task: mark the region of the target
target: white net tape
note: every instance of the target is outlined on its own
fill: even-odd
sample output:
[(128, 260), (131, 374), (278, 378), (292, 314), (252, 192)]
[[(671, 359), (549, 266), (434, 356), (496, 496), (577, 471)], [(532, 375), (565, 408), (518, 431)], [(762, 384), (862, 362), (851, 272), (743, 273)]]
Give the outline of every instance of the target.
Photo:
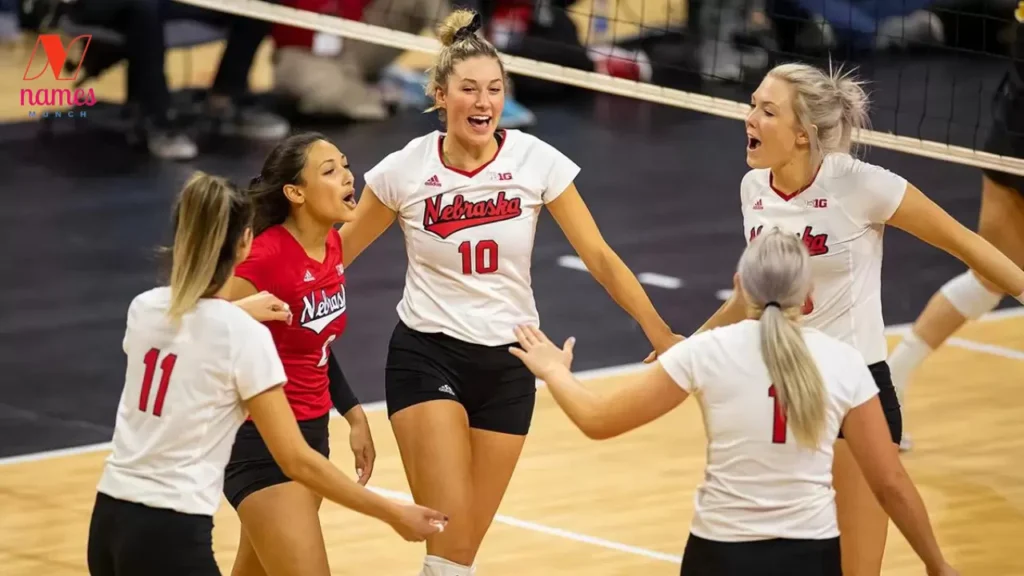
[[(747, 104), (566, 67), (529, 59), (503, 54), (502, 59), (509, 72), (620, 96), (642, 100), (738, 120), (745, 118), (749, 108)], [(434, 38), (412, 34), (341, 18), (268, 3), (260, 0), (175, 0), (182, 3), (280, 24), (288, 25), (392, 47), (407, 51), (436, 54), (441, 44)], [(858, 143), (980, 168), (992, 169), (1024, 176), (1024, 159), (1001, 156), (970, 148), (862, 129), (854, 138)]]

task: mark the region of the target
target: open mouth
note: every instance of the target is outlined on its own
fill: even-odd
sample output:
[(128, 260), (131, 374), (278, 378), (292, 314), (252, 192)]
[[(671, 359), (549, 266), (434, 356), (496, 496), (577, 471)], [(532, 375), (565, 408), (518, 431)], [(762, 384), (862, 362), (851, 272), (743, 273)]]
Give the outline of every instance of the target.
[(477, 129), (482, 130), (488, 128), (492, 120), (492, 116), (482, 115), (475, 115), (468, 118), (470, 125)]
[(343, 197), (343, 202), (350, 207), (356, 207), (355, 195), (354, 191)]
[(759, 148), (761, 144), (760, 140), (752, 136), (748, 135), (748, 139), (747, 150), (749, 151), (753, 151)]

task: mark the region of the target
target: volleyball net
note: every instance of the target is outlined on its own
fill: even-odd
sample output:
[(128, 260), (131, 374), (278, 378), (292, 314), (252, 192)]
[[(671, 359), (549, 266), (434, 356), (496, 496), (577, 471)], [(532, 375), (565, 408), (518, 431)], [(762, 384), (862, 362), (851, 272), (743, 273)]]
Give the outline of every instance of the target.
[[(479, 0), (480, 5), (467, 5), (484, 15), (484, 34), (499, 48), (509, 74), (555, 85), (571, 86), (742, 121), (749, 110), (749, 94), (773, 63), (802, 61), (825, 67), (842, 65), (867, 81), (872, 100), (872, 129), (854, 134), (857, 143), (1024, 176), (1024, 159), (980, 151), (990, 128), (999, 121), (993, 103), (1009, 71), (1016, 2), (997, 1), (984, 4), (983, 12), (968, 12), (955, 6), (972, 2), (909, 0), (879, 0), (867, 3), (852, 0)], [(272, 3), (261, 0), (175, 0), (182, 3), (310, 31), (320, 38), (357, 40), (405, 52), (411, 61), (427, 61), (441, 46), (430, 32), (453, 9), (447, 0), (373, 0), (361, 3), (355, 12), (340, 9), (347, 2), (318, 2), (331, 8), (328, 14), (287, 6), (304, 4), (297, 0)], [(857, 4), (873, 7), (865, 16), (852, 11)], [(405, 30), (382, 25), (390, 22), (402, 23)]]

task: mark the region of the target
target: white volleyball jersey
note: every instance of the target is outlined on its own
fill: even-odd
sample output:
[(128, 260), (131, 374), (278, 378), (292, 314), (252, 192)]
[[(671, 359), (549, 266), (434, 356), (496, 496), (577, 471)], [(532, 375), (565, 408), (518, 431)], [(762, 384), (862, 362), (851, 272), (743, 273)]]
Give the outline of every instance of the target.
[(183, 317), (177, 330), (167, 315), (171, 296), (170, 289), (162, 286), (139, 295), (130, 304), (123, 346), (127, 359), (124, 387), (117, 412), (112, 451), (98, 485), (99, 491), (119, 499), (190, 514), (213, 515), (220, 503), (225, 471), (237, 433), (248, 414), (241, 403), (287, 380), (268, 328), (231, 303), (221, 299), (203, 299)]
[(879, 391), (858, 350), (815, 329), (803, 327), (804, 340), (821, 373), (827, 392), (826, 422), (816, 451), (797, 444), (786, 424), (785, 415), (775, 398), (775, 389), (761, 356), (759, 321), (747, 320), (701, 333), (679, 343), (658, 358), (663, 367), (678, 385), (696, 398), (702, 410), (708, 444), (705, 481), (696, 489), (692, 533), (708, 540), (730, 542), (780, 538), (805, 539), (826, 539), (839, 536), (832, 483), (833, 445), (848, 411), (870, 400)]
[(764, 230), (776, 227), (800, 237), (810, 252), (813, 277), (813, 292), (804, 309), (805, 323), (856, 347), (869, 365), (885, 360), (887, 352), (881, 301), (881, 276), (884, 225), (898, 207), (906, 191), (907, 181), (898, 175), (845, 154), (830, 154), (824, 160), (814, 180), (807, 188), (788, 196), (775, 190), (769, 169), (752, 170), (746, 174), (740, 187), (745, 236), (748, 242)]
[(467, 342), (491, 346), (503, 345), (515, 340), (513, 328), (520, 324), (540, 325), (531, 284), (531, 264), (536, 226), (542, 207), (565, 191), (579, 173), (579, 167), (559, 151), (535, 137), (516, 130), (504, 130), (495, 158), (471, 173), (446, 166), (442, 158), (443, 133), (435, 132), (413, 140), (401, 150), (390, 154), (365, 175), (367, 185), (381, 202), (396, 212), (405, 237), (408, 265), (403, 297), (397, 308), (400, 319), (411, 328), (423, 332), (440, 332)]

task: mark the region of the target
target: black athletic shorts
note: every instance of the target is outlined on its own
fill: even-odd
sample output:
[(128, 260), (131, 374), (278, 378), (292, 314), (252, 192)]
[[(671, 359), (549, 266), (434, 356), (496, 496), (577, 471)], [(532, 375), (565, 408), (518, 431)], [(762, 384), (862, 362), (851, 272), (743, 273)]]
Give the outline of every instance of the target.
[(97, 493), (90, 524), (87, 551), (88, 570), (91, 576), (221, 576), (214, 557), (212, 545), (213, 520), (211, 516), (187, 514), (167, 509), (155, 508), (114, 498), (103, 493)]
[[(236, 509), (247, 496), (262, 489), (291, 481), (275, 461), (253, 422), (248, 420), (239, 429), (225, 473), (224, 494), (231, 505)], [(324, 456), (329, 458), (329, 427), (330, 413), (316, 419), (299, 422), (300, 431), (309, 445)]]
[(680, 576), (842, 576), (841, 556), (839, 538), (820, 540), (804, 540), (776, 539), (746, 542), (717, 542), (701, 538), (691, 534), (687, 542), (680, 572)]
[[(1024, 94), (1012, 88), (1008, 81), (998, 91), (993, 105), (994, 113), (991, 130), (983, 146), (983, 151), (999, 155), (1024, 159)], [(994, 170), (984, 169), (983, 173), (995, 182), (1024, 194), (1024, 177)]]
[(425, 333), (413, 330), (399, 321), (390, 340), (385, 375), (385, 391), (389, 418), (398, 411), (420, 403), (436, 400), (453, 400), (463, 404), (471, 428), (525, 436), (530, 429), (536, 396), (536, 379), (521, 361), (508, 351), (511, 344), (493, 347), (465, 342), (440, 333)]
[[(901, 408), (895, 388), (893, 384), (889, 367), (887, 362), (883, 361), (868, 366), (870, 371), (879, 390), (879, 399), (890, 430), (892, 441), (897, 444), (901, 443), (903, 422)], [(843, 438), (842, 430), (840, 429), (839, 438)]]

